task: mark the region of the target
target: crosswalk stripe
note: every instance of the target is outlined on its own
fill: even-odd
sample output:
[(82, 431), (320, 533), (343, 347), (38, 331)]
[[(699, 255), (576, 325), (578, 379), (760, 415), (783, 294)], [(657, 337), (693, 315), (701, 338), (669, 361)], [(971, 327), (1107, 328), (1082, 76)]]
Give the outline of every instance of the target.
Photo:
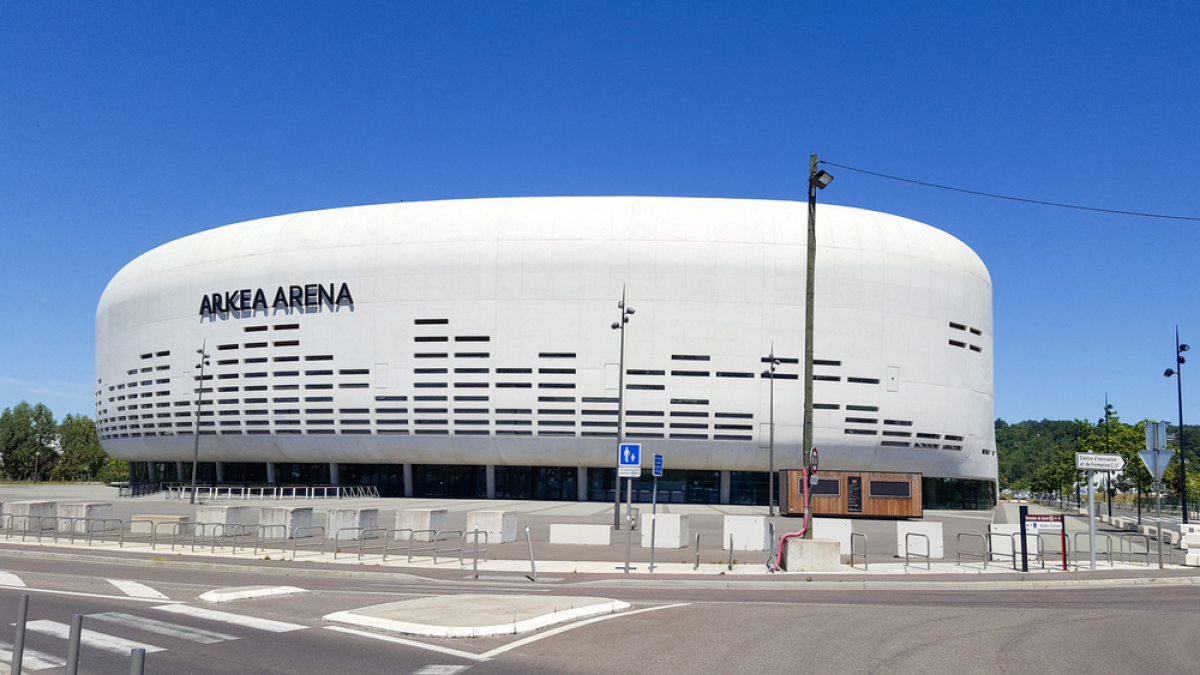
[[(22, 670), (38, 670), (65, 666), (65, 659), (27, 648), (23, 649)], [(8, 643), (0, 642), (0, 660), (11, 666), (13, 656), (12, 645)]]
[(0, 585), (24, 587), (25, 583), (18, 577), (14, 574), (7, 572), (0, 572)]
[(168, 600), (167, 596), (144, 584), (135, 581), (119, 579), (108, 579), (107, 581), (118, 589), (131, 597), (152, 598)]
[[(148, 653), (166, 651), (160, 647), (130, 640), (84, 628), (81, 633), (80, 638), (81, 645), (90, 647), (126, 656), (135, 648), (142, 648)], [(64, 623), (48, 620), (39, 620), (26, 623), (27, 630), (62, 639), (70, 639), (70, 626)]]
[(221, 611), (180, 604), (158, 606), (154, 608), (159, 610), (192, 617), (247, 627), (266, 631), (280, 633), (304, 629), (308, 626), (242, 615)]
[(134, 615), (121, 612), (108, 612), (106, 613), (86, 615), (90, 619), (94, 619), (126, 627), (191, 641), (203, 644), (212, 644), (232, 640), (241, 639), (236, 636)]

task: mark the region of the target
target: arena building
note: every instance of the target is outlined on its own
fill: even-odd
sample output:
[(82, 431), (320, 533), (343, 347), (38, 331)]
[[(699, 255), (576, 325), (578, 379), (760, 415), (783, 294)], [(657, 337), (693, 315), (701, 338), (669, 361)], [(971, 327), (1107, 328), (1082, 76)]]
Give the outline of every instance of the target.
[[(96, 418), (103, 448), (145, 479), (187, 480), (198, 430), (201, 481), (374, 484), (386, 495), (612, 500), (614, 486), (619, 395), (623, 393), (625, 438), (666, 459), (660, 497), (667, 502), (765, 503), (773, 403), (775, 469), (800, 467), (807, 209), (802, 203), (752, 200), (621, 197), (564, 197), (415, 202), (298, 213), (224, 226), (167, 243), (129, 262), (110, 282), (98, 304)], [(814, 431), (823, 469), (921, 473), (926, 507), (988, 507), (995, 501), (997, 471), (994, 434), (991, 286), (988, 271), (973, 250), (945, 232), (895, 215), (821, 204), (817, 211)], [(618, 391), (621, 331), (612, 330), (623, 290), (634, 313), (626, 327), (624, 392)], [(773, 380), (764, 374), (771, 353), (782, 361)], [(210, 355), (200, 382), (197, 349)], [(196, 410), (198, 384), (206, 403)]]

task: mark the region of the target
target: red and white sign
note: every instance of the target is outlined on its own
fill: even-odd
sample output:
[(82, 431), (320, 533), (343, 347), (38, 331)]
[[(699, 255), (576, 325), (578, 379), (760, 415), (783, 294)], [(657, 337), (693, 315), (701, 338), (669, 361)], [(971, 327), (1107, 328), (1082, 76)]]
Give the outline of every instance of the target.
[(1063, 529), (1063, 516), (1060, 514), (1030, 514), (1025, 517), (1026, 523), (1026, 532), (1030, 534), (1036, 534), (1042, 532), (1061, 532)]
[(817, 448), (813, 447), (810, 452), (810, 459), (809, 463), (811, 473), (816, 473), (818, 470), (818, 453)]

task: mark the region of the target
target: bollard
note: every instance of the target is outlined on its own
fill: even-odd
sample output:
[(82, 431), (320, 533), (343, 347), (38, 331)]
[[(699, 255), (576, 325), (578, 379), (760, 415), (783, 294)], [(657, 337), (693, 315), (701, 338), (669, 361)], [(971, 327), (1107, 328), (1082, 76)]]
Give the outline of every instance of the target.
[(728, 570), (731, 571), (733, 570), (734, 542), (733, 535), (730, 533), (729, 551)]
[(131, 650), (131, 666), (130, 675), (144, 675), (145, 655), (145, 649), (141, 648), (135, 648)]
[(69, 637), (67, 657), (65, 666), (67, 675), (77, 675), (78, 671), (79, 650), (82, 628), (83, 615), (77, 614), (72, 616)]
[(700, 559), (700, 535), (698, 532), (695, 537), (695, 558), (694, 571), (698, 570)]
[(477, 525), (474, 530), (473, 564), (473, 580), (478, 580), (478, 538), (479, 530)]
[(531, 581), (537, 582), (537, 575), (536, 566), (530, 534), (530, 527), (526, 526), (525, 530), (527, 537), (527, 542), (529, 550), (530, 559), (532, 575)]
[(19, 602), (15, 636), (14, 635), (11, 665), (11, 673), (20, 674), (22, 666), (26, 620), (27, 622), (29, 596), (24, 594), (19, 597)]

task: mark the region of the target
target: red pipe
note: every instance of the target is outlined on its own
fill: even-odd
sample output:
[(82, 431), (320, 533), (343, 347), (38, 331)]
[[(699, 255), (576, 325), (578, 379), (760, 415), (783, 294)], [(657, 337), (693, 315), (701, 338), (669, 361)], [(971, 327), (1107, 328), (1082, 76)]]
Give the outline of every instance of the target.
[[(791, 533), (784, 534), (780, 539), (776, 554), (776, 558), (775, 565), (772, 571), (779, 571), (782, 567), (782, 560), (784, 549), (784, 544), (788, 539), (796, 537), (802, 537), (806, 532), (809, 526), (809, 511), (805, 507), (804, 516), (804, 520), (800, 531)], [(809, 502), (809, 487), (808, 472), (807, 468), (801, 468), (804, 503), (807, 508)]]

